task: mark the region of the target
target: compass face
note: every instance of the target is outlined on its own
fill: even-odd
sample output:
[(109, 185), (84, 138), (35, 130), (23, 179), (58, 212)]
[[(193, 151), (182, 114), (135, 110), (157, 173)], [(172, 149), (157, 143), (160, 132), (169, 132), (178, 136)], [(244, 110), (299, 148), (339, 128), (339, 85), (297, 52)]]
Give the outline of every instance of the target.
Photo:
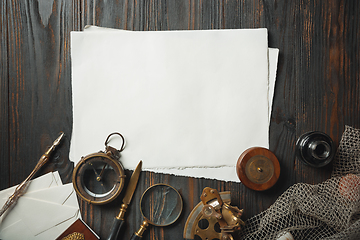
[(100, 157), (96, 157), (88, 161), (87, 161), (83, 167), (83, 175), (82, 182), (85, 190), (90, 196), (95, 197), (103, 197), (109, 194), (120, 181), (117, 177), (116, 170), (109, 164)]
[(101, 152), (99, 153), (89, 155), (82, 159), (74, 169), (73, 180), (74, 187), (78, 195), (84, 200), (90, 203), (97, 204), (105, 204), (115, 199), (120, 193), (123, 187), (125, 175), (121, 163), (105, 154)]

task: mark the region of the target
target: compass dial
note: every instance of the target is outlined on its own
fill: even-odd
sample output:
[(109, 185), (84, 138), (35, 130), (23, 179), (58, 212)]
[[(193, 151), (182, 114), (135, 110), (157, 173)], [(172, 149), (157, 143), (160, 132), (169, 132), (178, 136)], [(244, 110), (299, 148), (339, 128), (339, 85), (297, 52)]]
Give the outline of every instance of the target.
[(115, 199), (120, 193), (123, 187), (125, 175), (124, 170), (120, 162), (101, 152), (100, 153), (92, 154), (82, 158), (74, 170), (73, 177), (73, 181), (74, 187), (78, 195), (84, 200), (90, 203), (97, 204), (105, 204)]

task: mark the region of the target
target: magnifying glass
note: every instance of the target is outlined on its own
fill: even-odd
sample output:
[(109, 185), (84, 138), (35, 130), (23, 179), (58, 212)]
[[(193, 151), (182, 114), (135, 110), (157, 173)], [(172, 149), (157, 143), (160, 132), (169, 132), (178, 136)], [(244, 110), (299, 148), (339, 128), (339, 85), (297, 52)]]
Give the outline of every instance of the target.
[(177, 190), (171, 186), (166, 184), (155, 184), (147, 189), (143, 194), (140, 201), (140, 209), (143, 216), (144, 220), (138, 231), (133, 234), (130, 240), (135, 240), (142, 239), (142, 236), (149, 224), (156, 226), (166, 226), (170, 225), (176, 221), (179, 217), (182, 211), (183, 206), (183, 202), (181, 196)]

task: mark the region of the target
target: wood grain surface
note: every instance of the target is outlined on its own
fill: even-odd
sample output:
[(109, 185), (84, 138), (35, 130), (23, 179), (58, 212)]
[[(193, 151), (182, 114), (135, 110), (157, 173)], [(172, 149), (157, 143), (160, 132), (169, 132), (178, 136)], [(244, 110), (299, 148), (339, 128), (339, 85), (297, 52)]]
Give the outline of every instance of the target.
[[(142, 172), (137, 190), (127, 213), (126, 230), (121, 239), (129, 239), (132, 233), (139, 227), (142, 220), (138, 202), (143, 191), (152, 184), (162, 182), (170, 184), (179, 190), (184, 199), (184, 211), (178, 222), (166, 228), (150, 227), (143, 239), (181, 239), (186, 219), (192, 209), (200, 200), (200, 195), (204, 187), (216, 188), (220, 191), (232, 191), (232, 204), (244, 209), (243, 219), (248, 219), (269, 207), (288, 187), (297, 182), (318, 183), (328, 178), (331, 172), (331, 166), (318, 169), (306, 166), (295, 157), (295, 142), (303, 133), (316, 130), (326, 132), (338, 146), (345, 124), (360, 129), (360, 46), (360, 1), (334, 0), (330, 1), (310, 0), (279, 1), (273, 0), (160, 0), (156, 1), (106, 0), (1, 0), (0, 5), (0, 54), (1, 58), (0, 71), (0, 148), (0, 190), (20, 183), (31, 172), (40, 157), (62, 130), (67, 136), (50, 161), (39, 174), (58, 169), (64, 182), (70, 182), (73, 165), (68, 158), (72, 126), (72, 113), (70, 39), (70, 31), (81, 30), (87, 25), (94, 25), (122, 29), (146, 31), (151, 30), (262, 28), (268, 28), (269, 46), (280, 50), (270, 129), (270, 150), (274, 152), (280, 162), (281, 174), (278, 183), (271, 189), (264, 192), (253, 191), (238, 183)], [(104, 206), (92, 206), (80, 200), (80, 204), (83, 220), (104, 239), (109, 232), (114, 216), (118, 214), (122, 198), (122, 194), (115, 202)]]

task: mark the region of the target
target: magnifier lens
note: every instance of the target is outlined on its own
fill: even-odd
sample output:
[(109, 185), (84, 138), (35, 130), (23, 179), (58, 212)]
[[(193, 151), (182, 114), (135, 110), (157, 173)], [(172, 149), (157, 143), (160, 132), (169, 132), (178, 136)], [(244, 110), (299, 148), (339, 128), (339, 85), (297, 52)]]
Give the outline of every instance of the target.
[(176, 221), (180, 214), (182, 210), (182, 201), (181, 197), (177, 191), (171, 187), (167, 185), (155, 185), (147, 190), (144, 194), (142, 198), (141, 205), (141, 210), (145, 218), (151, 222), (151, 224), (158, 226), (164, 226), (169, 225)]

